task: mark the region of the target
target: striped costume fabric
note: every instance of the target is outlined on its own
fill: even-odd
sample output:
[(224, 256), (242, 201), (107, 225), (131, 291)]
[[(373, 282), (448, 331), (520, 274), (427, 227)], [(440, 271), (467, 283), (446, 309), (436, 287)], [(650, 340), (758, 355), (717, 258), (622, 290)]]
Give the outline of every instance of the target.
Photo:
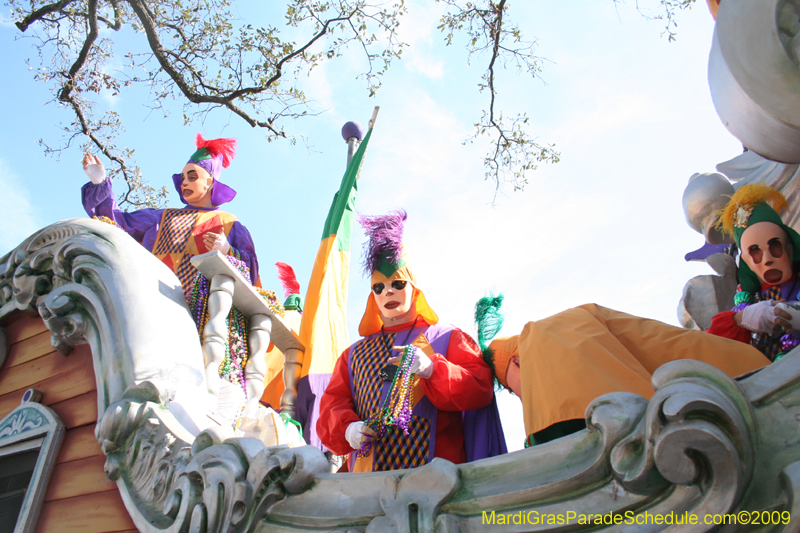
[[(384, 382), (380, 378), (380, 369), (385, 366), (390, 355), (388, 346), (393, 346), (396, 334), (377, 335), (360, 341), (353, 346), (350, 356), (353, 375), (354, 402), (356, 413), (365, 421), (380, 409), (381, 394)], [(407, 436), (401, 429), (390, 428), (386, 436), (375, 444), (375, 461), (373, 470), (380, 471), (415, 467), (425, 464), (429, 455), (431, 432), (430, 421), (424, 418), (412, 415)]]

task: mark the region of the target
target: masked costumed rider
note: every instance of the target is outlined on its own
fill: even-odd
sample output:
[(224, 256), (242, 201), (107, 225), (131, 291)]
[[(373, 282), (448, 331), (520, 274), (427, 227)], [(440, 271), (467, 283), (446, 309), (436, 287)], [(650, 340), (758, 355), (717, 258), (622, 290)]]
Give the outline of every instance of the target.
[(442, 326), (419, 287), (401, 242), (406, 212), (398, 211), (385, 216), (360, 219), (369, 238), (364, 269), (370, 273), (372, 290), (358, 331), (363, 337), (340, 356), (321, 401), (317, 432), (323, 444), (338, 455), (349, 454), (349, 470), (355, 472), (378, 471), (421, 466), (438, 457), (459, 463), (505, 453), (506, 449), (493, 392), (491, 370), (481, 358), (477, 345), (470, 337), (452, 326)]
[(783, 224), (779, 214), (789, 206), (780, 192), (766, 185), (754, 184), (744, 186), (737, 190), (720, 214), (719, 226), (733, 237), (741, 252), (738, 274), (740, 284), (734, 300), (735, 306), (732, 310), (719, 313), (713, 318), (709, 333), (745, 342), (757, 348), (772, 360), (776, 360), (798, 344), (798, 334), (792, 331), (788, 313), (774, 306), (778, 301), (800, 301), (800, 284), (797, 273), (800, 262), (800, 235), (792, 228)]
[[(206, 140), (198, 133), (195, 150), (181, 172), (172, 176), (174, 185), (186, 207), (179, 209), (158, 209), (150, 208), (129, 212), (122, 212), (116, 203), (110, 179), (106, 179), (104, 166), (96, 156), (88, 154), (84, 157), (83, 166), (91, 181), (82, 187), (82, 201), (88, 216), (112, 223), (125, 231), (167, 265), (178, 277), (199, 331), (204, 327), (207, 317), (208, 282), (189, 261), (194, 256), (218, 249), (254, 285), (260, 286), (258, 266), (254, 243), (248, 230), (234, 215), (220, 210), (219, 206), (233, 200), (237, 191), (219, 181), (220, 172), (229, 165), (235, 155), (235, 139)], [(237, 334), (231, 336), (225, 359), (220, 367), (220, 376), (245, 389), (244, 369), (247, 361), (246, 322), (238, 311), (233, 307), (231, 327)]]
[[(526, 323), (520, 334), (496, 339), (484, 350), (484, 357), (492, 367), (498, 382), (520, 398), (522, 402), (527, 446), (546, 442), (586, 427), (584, 419), (587, 407), (596, 398), (607, 393), (628, 392), (650, 399), (653, 394), (652, 375), (662, 365), (677, 359), (693, 359), (711, 364), (733, 377), (765, 366), (770, 362), (754, 347), (698, 331), (675, 327), (653, 320), (634, 316), (593, 304), (589, 304), (564, 311), (545, 319)], [(500, 297), (482, 299), (476, 307), (479, 341), (482, 347), (499, 331), (503, 321), (499, 318)]]

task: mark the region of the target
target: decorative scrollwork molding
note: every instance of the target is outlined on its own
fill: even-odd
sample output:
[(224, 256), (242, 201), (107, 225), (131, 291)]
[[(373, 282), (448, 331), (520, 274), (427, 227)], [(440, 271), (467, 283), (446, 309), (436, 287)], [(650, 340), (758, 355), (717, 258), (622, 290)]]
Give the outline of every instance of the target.
[(16, 310), (39, 313), (50, 331), (52, 344), (63, 354), (69, 354), (73, 346), (84, 343), (91, 344), (98, 396), (98, 421), (102, 417), (107, 407), (122, 396), (129, 385), (149, 379), (171, 382), (176, 394), (175, 402), (170, 407), (194, 434), (212, 423), (205, 419), (206, 397), (198, 392), (205, 389), (201, 350), (194, 325), (188, 311), (180, 284), (170, 270), (121, 230), (105, 223), (86, 219), (75, 219), (57, 223), (37, 232), (0, 260), (0, 317)]
[(384, 479), (384, 484), (380, 494), (380, 502), (385, 514), (372, 520), (366, 530), (367, 533), (375, 533), (387, 531), (433, 531), (442, 503), (449, 499), (456, 491), (460, 484), (458, 467), (448, 461), (434, 459), (431, 463), (413, 470), (402, 478), (390, 472)]
[(754, 462), (752, 436), (755, 431), (751, 407), (733, 380), (713, 366), (697, 361), (684, 360), (668, 363), (657, 370), (653, 377), (653, 383), (657, 390), (650, 402), (646, 413), (632, 434), (620, 442), (611, 453), (611, 462), (615, 475), (626, 489), (640, 493), (646, 493), (661, 490), (669, 484), (680, 485), (698, 485), (703, 496), (692, 511), (699, 515), (728, 512), (738, 503), (751, 477)]
[(281, 447), (267, 448), (257, 439), (227, 438), (217, 430), (204, 431), (191, 443), (175, 433), (180, 426), (165, 405), (168, 395), (156, 383), (146, 382), (129, 389), (120, 400), (109, 407), (97, 430), (97, 436), (107, 457), (106, 472), (110, 478), (116, 480), (124, 500), (138, 529), (145, 532), (165, 532), (192, 531), (217, 532), (250, 531), (253, 525), (266, 515), (274, 505), (290, 495), (301, 493), (314, 484), (317, 477), (328, 472), (328, 463), (321, 451), (311, 447), (292, 449)]
[[(624, 512), (662, 514), (679, 510), (698, 515), (726, 513), (739, 509), (795, 511), (799, 484), (800, 451), (785, 444), (800, 441), (800, 351), (738, 382), (711, 366), (695, 361), (676, 361), (661, 368), (652, 377), (656, 391), (650, 402), (635, 394), (615, 393), (596, 398), (586, 410), (587, 429), (556, 441), (513, 453), (458, 466), (439, 459), (419, 469), (365, 474), (331, 474), (325, 456), (315, 448), (266, 447), (256, 439), (234, 438), (230, 431), (205, 420), (206, 394), (202, 352), (177, 279), (158, 260), (115, 228), (91, 221), (72, 221), (44, 230), (0, 261), (0, 288), (23, 287), (0, 307), (0, 318), (12, 310), (40, 311), (55, 342), (65, 352), (78, 341), (91, 343), (101, 409), (95, 434), (107, 457), (105, 472), (116, 484), (137, 529), (151, 533), (188, 531), (224, 533), (319, 530), (349, 532), (400, 530), (475, 532), (487, 530), (484, 514), (498, 516), (523, 512), (538, 516), (561, 515), (580, 509), (599, 514)], [(23, 431), (17, 418), (4, 421), (0, 432)], [(577, 528), (573, 522), (569, 528), (598, 530), (596, 523)], [(696, 531), (712, 530), (715, 525), (700, 525)]]

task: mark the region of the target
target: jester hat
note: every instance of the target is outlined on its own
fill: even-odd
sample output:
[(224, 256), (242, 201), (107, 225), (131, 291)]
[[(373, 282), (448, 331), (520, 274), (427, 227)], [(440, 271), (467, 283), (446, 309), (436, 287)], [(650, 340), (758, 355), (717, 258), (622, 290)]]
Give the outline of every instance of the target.
[[(412, 304), (416, 306), (416, 312), (429, 326), (438, 323), (438, 317), (428, 304), (423, 293), (418, 287), (416, 278), (409, 262), (409, 258), (402, 241), (404, 225), (407, 215), (404, 210), (397, 210), (385, 215), (371, 217), (360, 215), (359, 220), (368, 238), (365, 246), (363, 268), (365, 273), (371, 276), (370, 287), (378, 283), (390, 284), (396, 280), (408, 281), (413, 287)], [(359, 326), (359, 334), (363, 337), (380, 332), (384, 325), (374, 293), (370, 291), (366, 309)]]
[(278, 277), (284, 290), (285, 301), (283, 305), (285, 310), (293, 310), (303, 313), (303, 301), (300, 292), (300, 286), (293, 268), (288, 264), (281, 262), (276, 262), (275, 264), (278, 270)]
[[(737, 246), (741, 249), (741, 238), (746, 229), (752, 225), (761, 222), (771, 222), (782, 228), (791, 240), (793, 252), (792, 262), (797, 263), (800, 259), (800, 235), (793, 229), (783, 223), (779, 213), (788, 209), (788, 204), (785, 198), (778, 190), (763, 184), (750, 184), (741, 187), (734, 193), (726, 206), (721, 210), (717, 226), (734, 237)], [(761, 282), (755, 274), (744, 261), (740, 260), (738, 275), (739, 281), (743, 290), (753, 293), (759, 292), (762, 286)]]
[[(219, 177), (223, 168), (227, 168), (230, 164), (235, 155), (236, 140), (232, 138), (222, 138), (210, 140), (205, 140), (199, 132), (196, 137), (196, 145), (197, 149), (186, 163), (194, 163), (206, 170), (213, 177), (214, 182), (211, 194), (211, 204), (215, 207), (231, 201), (237, 194), (235, 190), (219, 181)], [(183, 197), (181, 189), (182, 179), (182, 173), (172, 175), (174, 185), (183, 203), (188, 204)]]

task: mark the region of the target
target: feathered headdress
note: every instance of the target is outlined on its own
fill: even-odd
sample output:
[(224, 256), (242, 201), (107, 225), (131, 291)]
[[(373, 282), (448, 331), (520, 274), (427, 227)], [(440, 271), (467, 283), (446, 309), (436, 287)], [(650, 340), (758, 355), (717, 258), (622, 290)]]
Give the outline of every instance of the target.
[[(496, 354), (494, 349), (489, 348), (489, 342), (501, 331), (504, 321), (504, 315), (499, 311), (505, 296), (500, 295), (483, 297), (475, 304), (475, 320), (477, 328), (478, 343), (484, 360), (491, 368), (497, 385), (505, 385), (505, 376), (510, 358), (510, 354), (506, 357), (502, 354)], [(497, 377), (502, 374), (502, 380)]]
[[(221, 138), (209, 140), (204, 139), (199, 132), (196, 136), (196, 150), (192, 155), (187, 163), (194, 163), (206, 170), (215, 179), (211, 195), (212, 206), (216, 207), (232, 200), (237, 195), (235, 190), (219, 181), (221, 170), (228, 167), (234, 158), (236, 151), (236, 138)], [(182, 174), (173, 174), (173, 183), (183, 202), (187, 203), (183, 198), (181, 184)]]
[(294, 271), (290, 265), (280, 262), (276, 262), (276, 266), (278, 270), (278, 276), (284, 291), (285, 300), (284, 305), (285, 310), (295, 310), (302, 313), (303, 309), (302, 298), (300, 295), (300, 286), (296, 278)]
[[(236, 138), (221, 138), (209, 140), (204, 139), (201, 133), (196, 134), (196, 143), (197, 151), (190, 157), (194, 162), (200, 164), (201, 161), (212, 159), (220, 162), (222, 168), (227, 168), (230, 164), (235, 156), (236, 142)], [(219, 170), (213, 172), (208, 170), (215, 178), (219, 178)]]
[(403, 210), (395, 210), (386, 215), (376, 216), (369, 216), (359, 215), (358, 220), (364, 229), (368, 239), (364, 248), (364, 255), (363, 270), (366, 275), (370, 275), (373, 271), (378, 271), (388, 278), (406, 263), (403, 257), (403, 247), (402, 243), (404, 224), (407, 218), (407, 213)]
[(293, 269), (290, 265), (282, 262), (276, 262), (275, 264), (278, 270), (278, 277), (284, 291), (284, 297), (288, 299), (291, 295), (300, 294), (300, 287)]
[[(402, 243), (404, 224), (408, 216), (404, 210), (397, 210), (385, 215), (372, 217), (359, 215), (359, 222), (364, 228), (368, 239), (364, 246), (363, 271), (370, 276), (371, 285), (378, 283), (387, 284), (396, 280), (408, 281), (414, 288), (413, 299), (418, 317), (428, 325), (435, 325), (438, 321), (438, 317), (428, 304), (422, 291), (418, 286), (407, 253)], [(374, 293), (369, 296), (366, 310), (359, 326), (359, 333), (364, 337), (381, 331), (383, 323)]]
[(788, 204), (784, 196), (778, 190), (763, 184), (750, 184), (741, 187), (732, 195), (730, 201), (720, 212), (717, 228), (723, 230), (735, 238), (738, 246), (742, 232), (753, 223), (765, 220), (750, 220), (757, 206), (763, 204), (771, 208), (774, 214), (764, 214), (773, 221), (776, 217), (780, 222), (780, 213), (788, 209)]
[[(759, 222), (770, 222), (779, 226), (786, 232), (793, 245), (793, 263), (800, 261), (800, 235), (793, 229), (783, 223), (779, 213), (788, 209), (788, 204), (785, 198), (778, 190), (763, 184), (749, 184), (741, 187), (732, 195), (730, 201), (719, 213), (719, 220), (716, 226), (733, 236), (738, 247), (741, 248), (741, 237), (748, 227)], [(761, 291), (761, 282), (744, 261), (740, 261), (738, 273), (738, 278), (743, 290), (753, 293)]]

